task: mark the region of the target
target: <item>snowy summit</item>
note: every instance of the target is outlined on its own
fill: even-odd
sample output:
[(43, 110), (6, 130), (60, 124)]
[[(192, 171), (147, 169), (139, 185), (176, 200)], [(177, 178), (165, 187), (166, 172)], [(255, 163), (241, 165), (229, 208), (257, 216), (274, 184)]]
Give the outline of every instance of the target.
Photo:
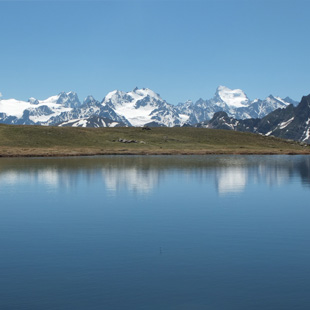
[(232, 90), (227, 87), (223, 86), (219, 86), (217, 89), (216, 94), (220, 99), (230, 107), (239, 108), (248, 106), (249, 102), (249, 100), (245, 93), (240, 89), (236, 89)]

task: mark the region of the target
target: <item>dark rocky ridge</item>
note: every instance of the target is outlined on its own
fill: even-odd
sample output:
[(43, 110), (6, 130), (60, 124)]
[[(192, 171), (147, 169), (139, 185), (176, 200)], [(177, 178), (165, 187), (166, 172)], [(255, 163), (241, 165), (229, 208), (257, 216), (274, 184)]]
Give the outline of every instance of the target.
[(237, 119), (228, 116), (226, 112), (221, 111), (214, 114), (213, 118), (209, 121), (197, 124), (196, 126), (217, 129), (223, 129), (257, 133), (269, 136), (270, 135), (285, 139), (291, 139), (297, 141), (302, 141), (310, 144), (310, 95), (303, 97), (300, 103), (295, 108), (292, 104), (283, 109), (279, 108), (260, 119), (258, 118), (244, 119), (246, 120)]

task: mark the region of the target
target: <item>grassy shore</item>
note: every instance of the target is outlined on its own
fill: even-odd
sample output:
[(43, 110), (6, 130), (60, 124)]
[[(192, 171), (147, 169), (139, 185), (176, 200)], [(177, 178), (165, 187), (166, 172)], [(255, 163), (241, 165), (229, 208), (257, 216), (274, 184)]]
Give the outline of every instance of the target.
[[(199, 128), (153, 128), (149, 130), (143, 130), (139, 128), (86, 128), (56, 127), (0, 125), (0, 157), (36, 156), (71, 156), (117, 154), (213, 154), (310, 154), (310, 146), (301, 146), (298, 142), (287, 141), (272, 137), (265, 137), (260, 135), (223, 130), (218, 130)], [(118, 139), (135, 140), (138, 143), (121, 143)]]

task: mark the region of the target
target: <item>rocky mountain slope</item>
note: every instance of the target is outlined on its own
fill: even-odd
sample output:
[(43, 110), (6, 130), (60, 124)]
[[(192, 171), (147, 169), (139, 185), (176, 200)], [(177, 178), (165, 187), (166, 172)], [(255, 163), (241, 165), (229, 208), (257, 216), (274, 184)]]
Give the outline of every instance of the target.
[(108, 118), (105, 118), (97, 116), (91, 116), (93, 117), (79, 119), (67, 121), (62, 123), (57, 126), (62, 127), (89, 127), (93, 128), (106, 127), (123, 127), (127, 126), (123, 123), (115, 122)]
[(164, 125), (168, 127), (171, 127), (182, 124), (187, 120), (187, 116), (180, 115), (174, 105), (169, 104), (156, 93), (149, 89), (145, 88), (141, 89), (136, 88), (130, 92), (115, 91), (111, 92), (103, 99), (102, 104), (114, 110), (118, 115), (122, 116), (128, 120), (132, 126), (142, 126), (153, 122)]
[(268, 136), (272, 135), (277, 137), (310, 143), (310, 95), (303, 97), (301, 101), (296, 107), (292, 104), (283, 109), (277, 109), (261, 119), (251, 119), (239, 120), (229, 116), (226, 112), (219, 112), (215, 113), (212, 119), (206, 122), (201, 123), (196, 126), (201, 127), (220, 129), (224, 129), (250, 132), (262, 134)]
[(275, 97), (271, 95), (264, 99), (265, 100), (257, 99), (251, 101), (243, 91), (239, 89), (232, 90), (224, 86), (219, 86), (213, 98), (209, 100), (200, 99), (195, 103), (188, 101), (184, 103), (179, 103), (177, 106), (179, 112), (189, 116), (188, 123), (193, 124), (199, 123), (211, 119), (216, 112), (223, 111), (227, 113), (228, 115), (237, 119), (257, 118), (261, 118), (278, 108), (284, 108), (291, 104), (297, 105), (298, 103), (288, 97), (282, 99), (279, 97)]

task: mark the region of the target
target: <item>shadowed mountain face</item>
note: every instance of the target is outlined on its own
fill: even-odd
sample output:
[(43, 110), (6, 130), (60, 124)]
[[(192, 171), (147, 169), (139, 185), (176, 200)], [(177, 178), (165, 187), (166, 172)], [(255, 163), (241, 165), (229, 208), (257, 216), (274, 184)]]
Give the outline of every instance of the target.
[(62, 127), (89, 127), (93, 128), (106, 127), (122, 127), (126, 126), (124, 123), (120, 122), (115, 122), (108, 118), (105, 118), (97, 116), (92, 116), (92, 117), (81, 119), (68, 121), (68, 122), (61, 123), (59, 126)]
[(290, 105), (283, 109), (277, 109), (261, 119), (253, 119), (239, 120), (229, 116), (224, 112), (215, 113), (211, 120), (197, 125), (199, 127), (244, 131), (262, 134), (269, 136), (272, 135), (277, 137), (310, 143), (310, 95), (303, 97), (297, 107)]

